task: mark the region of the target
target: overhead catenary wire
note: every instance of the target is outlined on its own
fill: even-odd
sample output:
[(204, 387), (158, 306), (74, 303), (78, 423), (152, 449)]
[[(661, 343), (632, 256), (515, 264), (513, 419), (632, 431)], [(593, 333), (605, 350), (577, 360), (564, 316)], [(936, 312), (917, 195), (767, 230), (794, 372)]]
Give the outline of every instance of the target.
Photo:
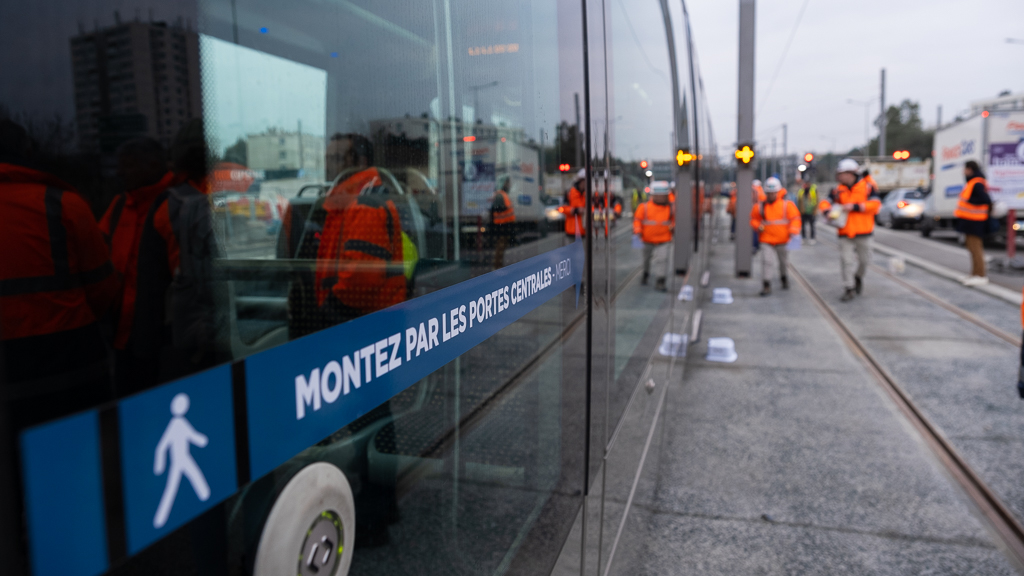
[(761, 100), (761, 104), (756, 115), (760, 116), (766, 103), (783, 65), (789, 50), (810, 0), (804, 0), (795, 22), (773, 75)]

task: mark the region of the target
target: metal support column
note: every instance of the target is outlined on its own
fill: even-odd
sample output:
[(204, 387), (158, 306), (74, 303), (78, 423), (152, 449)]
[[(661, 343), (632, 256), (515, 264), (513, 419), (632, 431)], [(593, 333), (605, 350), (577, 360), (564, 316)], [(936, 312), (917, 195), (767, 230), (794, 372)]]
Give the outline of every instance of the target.
[(880, 109), (881, 113), (879, 119), (879, 139), (878, 156), (883, 157), (887, 155), (886, 148), (887, 115), (886, 102), (886, 72), (884, 68), (881, 71)]
[[(688, 269), (692, 248), (692, 239), (689, 232), (692, 228), (692, 203), (690, 195), (691, 178), (688, 166), (680, 167), (677, 162), (674, 173), (676, 196), (675, 204), (676, 222), (672, 265), (677, 274), (684, 274)], [(667, 0), (660, 0), (667, 41), (670, 64), (673, 104), (673, 133), (676, 149), (671, 151), (674, 159), (677, 151), (688, 149), (688, 130), (685, 120), (686, 116), (685, 103), (681, 103), (676, 49), (674, 39), (674, 34)]]
[[(739, 21), (738, 131), (737, 148), (748, 145), (754, 150), (754, 72), (755, 50), (755, 0), (740, 0)], [(752, 230), (746, 220), (752, 209), (752, 182), (754, 178), (754, 165), (737, 161), (737, 194), (736, 213), (737, 221), (735, 239), (735, 268), (737, 276), (749, 277), (752, 269)]]

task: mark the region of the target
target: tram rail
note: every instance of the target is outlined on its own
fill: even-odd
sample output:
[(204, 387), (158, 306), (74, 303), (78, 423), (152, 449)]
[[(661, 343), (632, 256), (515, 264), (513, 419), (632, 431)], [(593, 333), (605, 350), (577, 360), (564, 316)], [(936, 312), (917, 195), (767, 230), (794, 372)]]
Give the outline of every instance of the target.
[[(882, 364), (868, 349), (814, 287), (791, 263), (788, 268), (793, 278), (805, 289), (812, 301), (850, 350), (863, 364), (876, 381), (920, 435), (940, 463), (960, 487), (1001, 542), (1006, 551), (1018, 568), (1024, 565), (1024, 526), (925, 414)], [(881, 269), (882, 274), (943, 308), (1005, 340), (1019, 346), (1020, 341), (972, 314), (953, 305), (941, 301), (933, 294), (896, 277)]]

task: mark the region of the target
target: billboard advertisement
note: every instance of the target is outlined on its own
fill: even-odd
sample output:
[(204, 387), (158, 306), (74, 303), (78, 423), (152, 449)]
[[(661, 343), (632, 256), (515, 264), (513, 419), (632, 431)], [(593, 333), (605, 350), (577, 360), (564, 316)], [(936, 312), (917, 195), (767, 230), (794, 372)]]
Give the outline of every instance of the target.
[(989, 118), (987, 178), (990, 193), (994, 201), (1003, 201), (1009, 209), (1024, 209), (1024, 112), (993, 112)]

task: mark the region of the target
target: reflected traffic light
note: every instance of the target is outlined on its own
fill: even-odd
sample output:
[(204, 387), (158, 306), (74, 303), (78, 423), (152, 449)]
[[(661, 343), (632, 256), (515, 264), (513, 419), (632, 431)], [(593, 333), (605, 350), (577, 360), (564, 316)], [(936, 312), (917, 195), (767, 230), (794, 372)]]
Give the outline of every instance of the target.
[(562, 163), (561, 165), (560, 163), (558, 168), (560, 172), (567, 172), (571, 170), (571, 165), (567, 163)]

